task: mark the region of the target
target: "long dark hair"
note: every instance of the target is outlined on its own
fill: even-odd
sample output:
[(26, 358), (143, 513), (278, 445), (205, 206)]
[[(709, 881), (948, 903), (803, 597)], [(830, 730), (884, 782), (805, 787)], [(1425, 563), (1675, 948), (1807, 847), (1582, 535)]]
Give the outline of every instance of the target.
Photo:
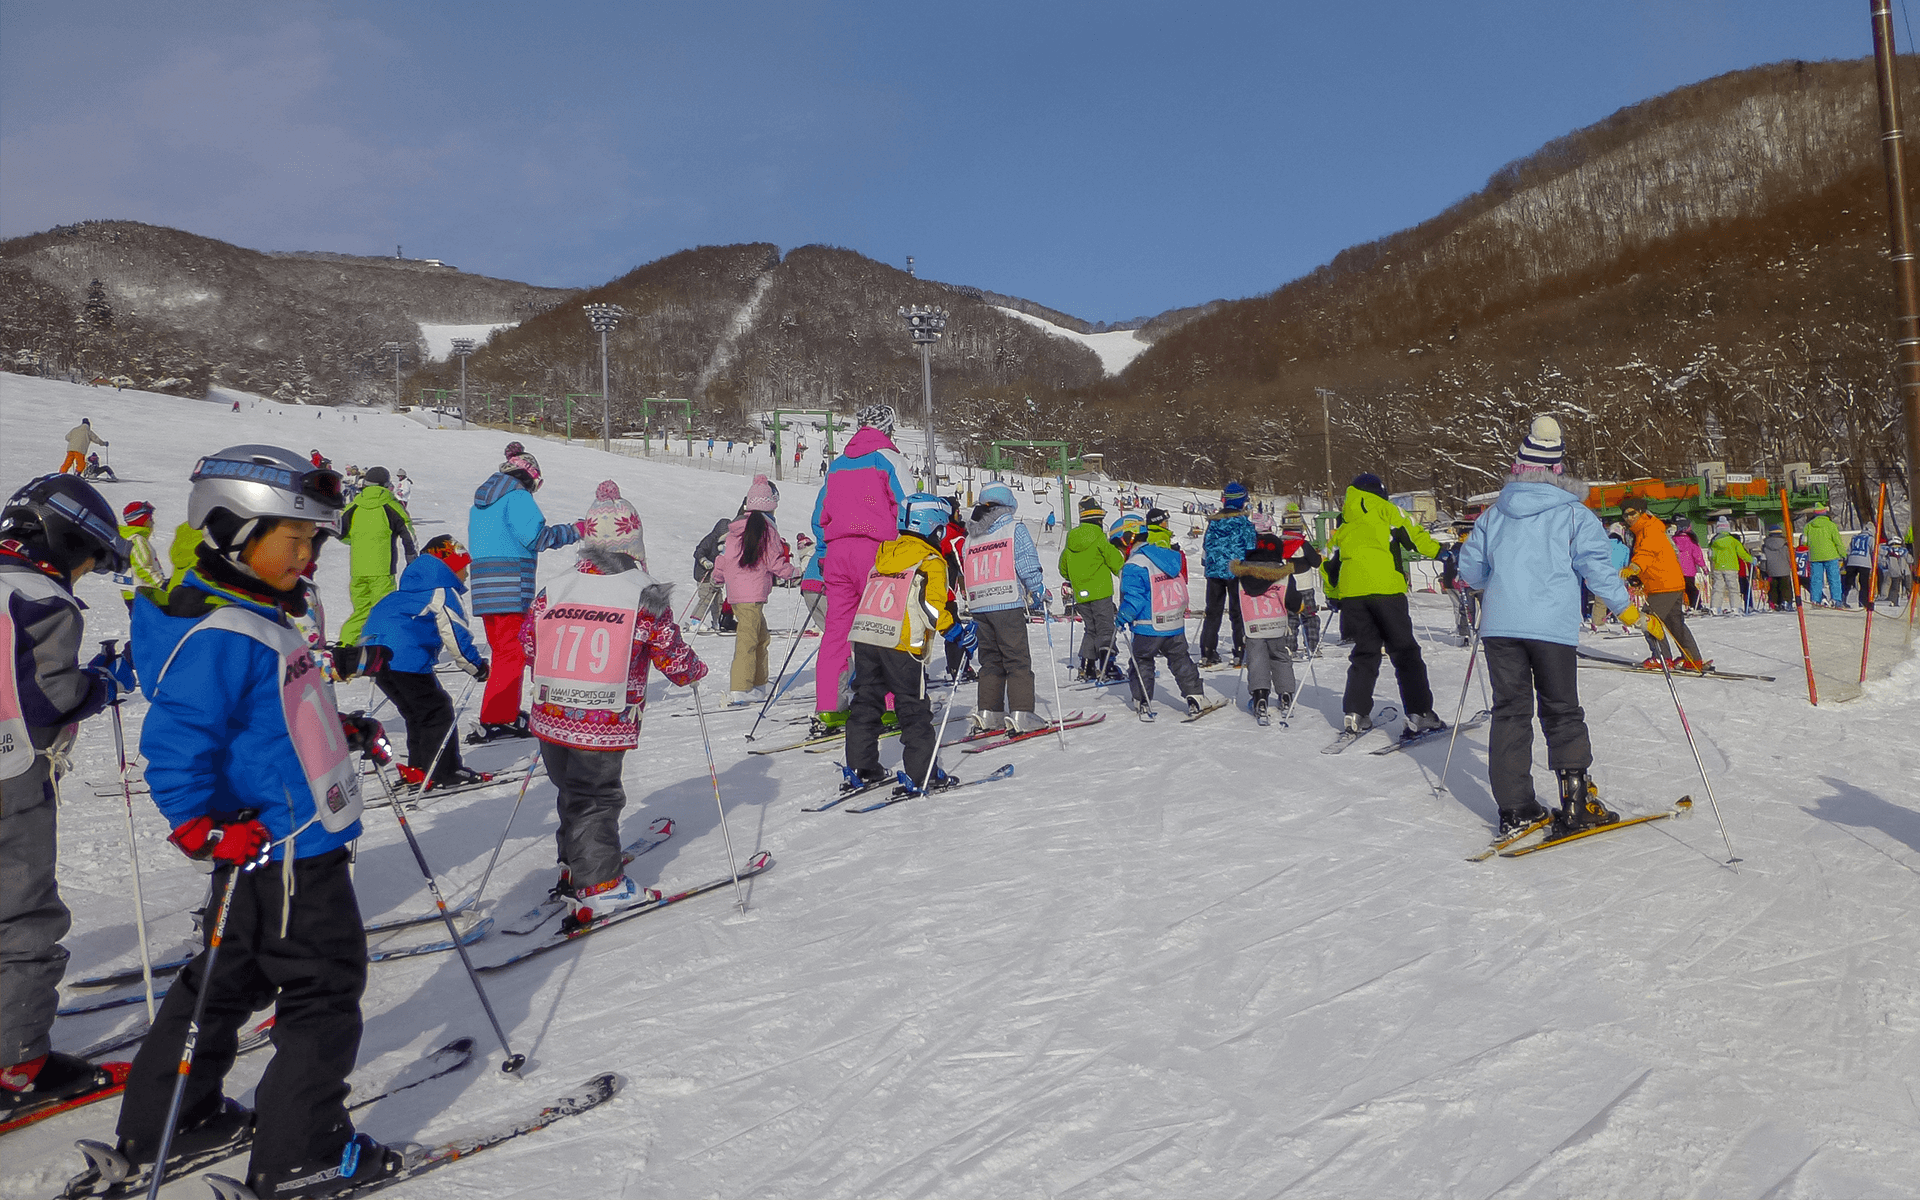
[(759, 566), (774, 539), (773, 524), (765, 512), (756, 510), (748, 513), (742, 534), (740, 560), (742, 566), (751, 568)]

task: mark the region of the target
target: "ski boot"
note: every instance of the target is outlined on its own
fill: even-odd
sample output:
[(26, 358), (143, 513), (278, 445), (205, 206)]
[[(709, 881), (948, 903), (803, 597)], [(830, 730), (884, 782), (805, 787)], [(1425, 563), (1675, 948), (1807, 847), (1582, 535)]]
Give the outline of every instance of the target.
[(322, 1162), (312, 1162), (274, 1172), (255, 1174), (248, 1179), (248, 1187), (259, 1200), (276, 1200), (281, 1197), (322, 1197), (358, 1189), (399, 1173), (406, 1163), (400, 1151), (382, 1145), (364, 1133), (355, 1133), (348, 1141), (337, 1158)]
[(1205, 652), (1202, 656), (1198, 665), (1203, 669), (1211, 667), (1219, 666), (1221, 662), (1217, 652)]
[(1523, 807), (1515, 809), (1499, 809), (1498, 837), (1504, 839), (1548, 816), (1550, 812), (1535, 800), (1529, 800)]
[(843, 765), (843, 782), (839, 790), (843, 796), (849, 796), (887, 782), (893, 778), (883, 769), (878, 767), (858, 770)]
[(809, 723), (808, 740), (815, 740), (843, 734), (846, 728), (847, 715), (846, 711), (817, 711)]
[(83, 1059), (57, 1052), (50, 1052), (31, 1060), (0, 1069), (0, 1121), (9, 1120), (35, 1110), (84, 1095), (89, 1092), (113, 1086), (112, 1076), (105, 1070)]
[[(207, 1116), (191, 1121), (183, 1119), (169, 1145), (166, 1176), (173, 1179), (186, 1170), (198, 1169), (223, 1157), (223, 1152), (243, 1152), (252, 1140), (255, 1113), (231, 1098), (220, 1097)], [(75, 1144), (88, 1162), (85, 1171), (70, 1180), (63, 1195), (87, 1195), (105, 1192), (128, 1195), (146, 1191), (159, 1146), (119, 1138), (113, 1146), (84, 1139)]]
[(635, 884), (624, 872), (612, 880), (576, 890), (566, 899), (570, 911), (559, 927), (562, 933), (570, 933), (619, 911), (649, 903), (659, 898), (660, 892)]
[(1346, 713), (1343, 720), (1343, 732), (1357, 736), (1371, 731), (1373, 724), (1368, 714)]
[(1249, 707), (1257, 725), (1264, 727), (1269, 725), (1270, 720), (1267, 689), (1254, 689), (1251, 694)]
[(972, 727), (971, 732), (975, 734), (983, 734), (1001, 731), (1006, 728), (1006, 713), (990, 710), (979, 710), (969, 715), (969, 719)]
[(1015, 711), (1007, 715), (1006, 728), (1010, 734), (1019, 734), (1031, 732), (1050, 727), (1051, 723), (1041, 718), (1033, 711)]
[(1151, 723), (1157, 718), (1150, 701), (1129, 698), (1128, 705), (1137, 712), (1139, 720), (1144, 723)]
[(1616, 823), (1620, 817), (1600, 801), (1596, 787), (1588, 778), (1584, 769), (1569, 768), (1556, 771), (1559, 780), (1561, 809), (1555, 816), (1552, 831), (1552, 837), (1561, 837), (1585, 829)]
[(1432, 712), (1414, 714), (1409, 717), (1402, 737), (1410, 739), (1427, 733), (1446, 728), (1445, 723)]
[(1190, 719), (1201, 717), (1205, 710), (1205, 706), (1200, 696), (1189, 695), (1184, 697), (1187, 704)]
[(1713, 669), (1712, 660), (1705, 660), (1682, 656), (1678, 669), (1702, 675), (1710, 674)]
[(1116, 664), (1109, 662), (1105, 669), (1104, 673), (1100, 678), (1100, 682), (1107, 683), (1117, 683), (1126, 681), (1126, 675)]
[(469, 787), (489, 782), (493, 778), (492, 774), (479, 772), (462, 766), (442, 770), (439, 777), (430, 785), (430, 789), (445, 789)]

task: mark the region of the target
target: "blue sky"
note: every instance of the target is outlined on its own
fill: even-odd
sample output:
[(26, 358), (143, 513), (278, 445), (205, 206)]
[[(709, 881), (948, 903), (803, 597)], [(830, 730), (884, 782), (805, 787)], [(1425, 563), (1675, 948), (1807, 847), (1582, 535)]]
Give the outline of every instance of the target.
[[(1092, 320), (1131, 318), (1190, 303), (1265, 292), (1358, 243), (1426, 219), (1545, 141), (1669, 88), (1761, 62), (1869, 56), (1869, 5), (1855, 0), (1658, 0), (1186, 3), (381, 3), (89, 3), (0, 0), (0, 236), (87, 218), (142, 219), (262, 249), (317, 249), (444, 258), (464, 269), (545, 284), (593, 285), (682, 247), (745, 241), (839, 244), (897, 265), (913, 254), (924, 276), (1019, 294)], [(1905, 50), (1907, 2), (1894, 9)]]

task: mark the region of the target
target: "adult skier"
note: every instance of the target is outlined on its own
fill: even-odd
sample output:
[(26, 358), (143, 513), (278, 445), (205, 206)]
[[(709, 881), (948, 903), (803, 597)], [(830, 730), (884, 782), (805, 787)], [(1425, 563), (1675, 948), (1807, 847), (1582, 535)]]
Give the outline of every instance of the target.
[[(1621, 572), (1623, 578), (1636, 582), (1644, 588), (1646, 609), (1658, 618), (1680, 647), (1683, 657), (1675, 660), (1664, 637), (1656, 638), (1660, 653), (1666, 656), (1669, 665), (1705, 674), (1713, 664), (1704, 658), (1686, 623), (1685, 581), (1679, 559), (1663, 521), (1649, 512), (1646, 498), (1632, 494), (1622, 502), (1622, 514), (1634, 541), (1630, 562)], [(1643, 665), (1655, 669), (1661, 664), (1650, 656)]]
[(804, 573), (803, 592), (816, 583), (825, 596), (826, 611), (816, 662), (815, 714), (811, 735), (824, 736), (843, 728), (847, 716), (841, 700), (843, 680), (851, 662), (850, 628), (879, 546), (897, 537), (899, 504), (908, 496), (902, 481), (910, 476), (908, 468), (892, 438), (896, 415), (891, 405), (864, 406), (855, 416), (859, 426), (826, 472), (812, 516), (812, 533), (818, 548)]
[(1714, 611), (1722, 615), (1731, 615), (1741, 603), (1740, 564), (1753, 564), (1754, 558), (1746, 549), (1742, 539), (1733, 532), (1730, 522), (1723, 517), (1717, 521), (1707, 548), (1711, 570), (1710, 600)]
[(1125, 556), (1108, 538), (1103, 527), (1105, 512), (1098, 500), (1090, 496), (1079, 501), (1079, 524), (1065, 536), (1057, 567), (1068, 583), (1074, 607), (1081, 617), (1083, 632), (1078, 679), (1084, 682), (1104, 680), (1117, 683), (1123, 676), (1114, 660), (1115, 579), (1124, 567)]
[(532, 495), (542, 484), (538, 460), (523, 451), (509, 454), (498, 470), (478, 487), (469, 516), (470, 582), (472, 613), (482, 619), (491, 653), (490, 670), (479, 715), (480, 728), (468, 737), (469, 744), (532, 736), (520, 707), (525, 663), (522, 647), (522, 623), (533, 600), (536, 556), (540, 551), (570, 545), (578, 540), (586, 521), (550, 526)]
[(1233, 666), (1238, 667), (1243, 659), (1245, 634), (1232, 563), (1245, 558), (1255, 544), (1257, 532), (1245, 511), (1249, 496), (1246, 486), (1237, 481), (1229, 481), (1222, 490), (1219, 510), (1208, 514), (1202, 547), (1206, 592), (1205, 614), (1200, 633), (1201, 667), (1219, 665), (1218, 638), (1223, 610), (1231, 614)]
[(1343, 635), (1354, 642), (1343, 702), (1344, 729), (1351, 734), (1370, 730), (1373, 695), (1383, 649), (1394, 665), (1407, 722), (1403, 735), (1408, 737), (1445, 727), (1433, 710), (1433, 699), (1420, 647), (1412, 627), (1402, 555), (1435, 556), (1440, 548), (1432, 537), (1387, 498), (1383, 481), (1377, 475), (1362, 473), (1346, 491), (1341, 523), (1328, 540), (1339, 553), (1338, 589)]
[[(338, 632), (340, 645), (350, 648), (357, 645), (361, 629), (377, 601), (394, 590), (398, 573), (416, 557), (411, 518), (390, 489), (391, 476), (385, 467), (375, 466), (364, 472), (365, 483), (343, 515), (341, 538), (351, 549), (349, 593), (353, 610)], [(351, 676), (357, 656), (348, 653), (344, 673)]]
[(456, 708), (434, 672), (443, 649), (463, 672), (483, 683), (488, 677), (488, 664), (478, 650), (469, 631), (460, 597), (466, 594), (470, 555), (452, 535), (442, 534), (431, 539), (403, 573), (396, 590), (377, 602), (366, 623), (362, 639), (363, 670), (394, 704), (405, 723), (409, 764), (402, 776), (422, 788), (456, 786), (480, 781), (483, 777), (464, 767), (454, 732)]
[[(355, 1132), (344, 1105), (362, 1031), (367, 945), (350, 871), (351, 843), (361, 835), (359, 770), (349, 751), (388, 761), (383, 730), (368, 717), (337, 714), (331, 686), (289, 618), (303, 606), (301, 578), (344, 502), (340, 476), (280, 447), (241, 444), (201, 458), (192, 475), (187, 520), (206, 532), (195, 565), (164, 599), (144, 590), (135, 605), (132, 644), (149, 706), (140, 743), (153, 800), (175, 830), (169, 840), (189, 857), (213, 864), (213, 897), (233, 897), (213, 971), (204, 953), (176, 976), (127, 1079), (117, 1130), (119, 1153), (141, 1167), (154, 1163), (197, 998), (205, 991), (205, 1009), (171, 1147), (175, 1155), (232, 1143), (252, 1129), (248, 1184), (258, 1197), (315, 1196), (368, 1182), (398, 1170), (400, 1155)], [(256, 1088), (253, 1112), (221, 1094), (242, 1023), (271, 997), (275, 1003), (274, 1057)]]
[(795, 573), (789, 548), (781, 537), (772, 517), (779, 500), (777, 488), (763, 475), (756, 475), (743, 503), (743, 514), (730, 524), (712, 574), (714, 585), (731, 606), (736, 624), (735, 652), (731, 672), (729, 701), (733, 704), (756, 703), (766, 699), (768, 682), (768, 650), (770, 638), (763, 610), (776, 580), (791, 579)]
[(68, 953), (59, 943), (72, 924), (56, 882), (56, 762), (62, 759), (76, 723), (101, 711), (115, 698), (117, 684), (102, 656), (83, 669), (77, 660), (85, 623), (72, 589), (87, 572), (126, 572), (129, 555), (110, 506), (91, 485), (60, 472), (34, 480), (15, 493), (0, 512), (0, 683), (0, 1121), (112, 1084), (108, 1074), (81, 1058), (52, 1051), (50, 1038)]
[(1499, 833), (1504, 836), (1549, 815), (1535, 798), (1532, 774), (1532, 728), (1536, 697), (1550, 768), (1559, 780), (1559, 810), (1554, 819), (1553, 837), (1620, 819), (1602, 803), (1587, 774), (1594, 756), (1578, 693), (1577, 648), (1581, 621), (1581, 580), (1625, 622), (1658, 637), (1663, 635), (1659, 618), (1639, 613), (1613, 567), (1606, 532), (1584, 502), (1589, 485), (1566, 474), (1560, 426), (1551, 416), (1536, 417), (1516, 454), (1509, 479), (1494, 505), (1485, 510), (1459, 556), (1458, 572), (1469, 587), (1484, 589), (1481, 635), (1493, 697), (1489, 752), (1489, 782), (1499, 810)]
[(971, 718), (976, 732), (1006, 728), (1015, 733), (1033, 730), (1043, 724), (1035, 713), (1034, 673), (1027, 635), (1027, 609), (1045, 603), (1045, 581), (1037, 550), (1023, 522), (1017, 519), (1018, 500), (1012, 489), (1003, 483), (992, 483), (980, 490), (978, 503), (969, 518), (967, 542), (963, 559), (968, 608), (975, 625), (979, 664), (976, 706)]
[[(577, 567), (540, 591), (523, 626), (522, 648), (534, 671), (534, 697), (530, 720), (550, 779), (557, 789), (558, 849), (562, 870), (558, 891), (571, 909), (561, 928), (571, 931), (618, 910), (646, 902), (650, 895), (624, 873), (619, 825), (626, 798), (622, 782), (624, 753), (638, 745), (650, 663), (680, 687), (692, 687), (709, 671), (682, 639), (672, 613), (671, 585), (654, 580), (645, 570), (640, 518), (612, 480), (600, 483), (580, 540)], [(611, 656), (598, 652), (611, 636)], [(561, 653), (566, 647), (585, 648), (581, 654)]]
[(1133, 661), (1129, 679), (1133, 706), (1144, 723), (1154, 720), (1153, 700), (1155, 681), (1154, 658), (1165, 658), (1192, 716), (1197, 716), (1204, 710), (1204, 688), (1186, 643), (1187, 563), (1182, 551), (1154, 539), (1154, 530), (1164, 532), (1168, 514), (1157, 506), (1146, 514), (1146, 538), (1135, 541), (1122, 570), (1117, 620), (1129, 627)]
[(1809, 596), (1816, 607), (1844, 607), (1840, 565), (1846, 554), (1841, 533), (1827, 506), (1822, 505), (1811, 510), (1813, 515), (1802, 530), (1809, 564)]
[(87, 468), (87, 449), (90, 444), (104, 446), (110, 445), (107, 441), (99, 437), (91, 427), (89, 418), (82, 418), (80, 424), (66, 433), (66, 453), (57, 473), (64, 474), (70, 472), (82, 476)]
[(892, 695), (902, 740), (904, 773), (915, 789), (930, 780), (934, 790), (951, 780), (934, 766), (937, 739), (927, 689), (927, 665), (942, 634), (954, 625), (946, 563), (938, 544), (950, 511), (946, 501), (935, 495), (915, 492), (902, 503), (899, 536), (880, 546), (850, 631), (854, 660), (853, 693), (847, 725), (846, 752), (847, 785), (851, 788), (885, 781), (889, 777), (880, 762), (879, 745), (888, 694)]
[(394, 482), (392, 488), (394, 498), (402, 507), (410, 510), (410, 498), (414, 488), (414, 481), (409, 477), (404, 469), (394, 471)]

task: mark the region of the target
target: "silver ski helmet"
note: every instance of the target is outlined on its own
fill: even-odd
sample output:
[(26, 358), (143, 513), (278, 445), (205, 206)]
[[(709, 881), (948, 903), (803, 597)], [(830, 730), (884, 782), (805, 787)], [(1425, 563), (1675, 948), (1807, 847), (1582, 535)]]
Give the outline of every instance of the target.
[(315, 467), (311, 461), (286, 448), (258, 444), (246, 444), (229, 447), (199, 459), (192, 473), (187, 518), (189, 526), (206, 531), (207, 541), (224, 555), (238, 553), (263, 519), (287, 519), (316, 522), (320, 533), (337, 533), (336, 516), (346, 503), (341, 475), (330, 468)]
[(35, 478), (15, 492), (0, 511), (0, 539), (17, 541), (57, 570), (68, 575), (89, 557), (95, 561), (94, 573), (126, 573), (130, 562), (128, 542), (118, 533), (118, 520), (111, 506), (92, 485), (73, 475), (57, 474)]

